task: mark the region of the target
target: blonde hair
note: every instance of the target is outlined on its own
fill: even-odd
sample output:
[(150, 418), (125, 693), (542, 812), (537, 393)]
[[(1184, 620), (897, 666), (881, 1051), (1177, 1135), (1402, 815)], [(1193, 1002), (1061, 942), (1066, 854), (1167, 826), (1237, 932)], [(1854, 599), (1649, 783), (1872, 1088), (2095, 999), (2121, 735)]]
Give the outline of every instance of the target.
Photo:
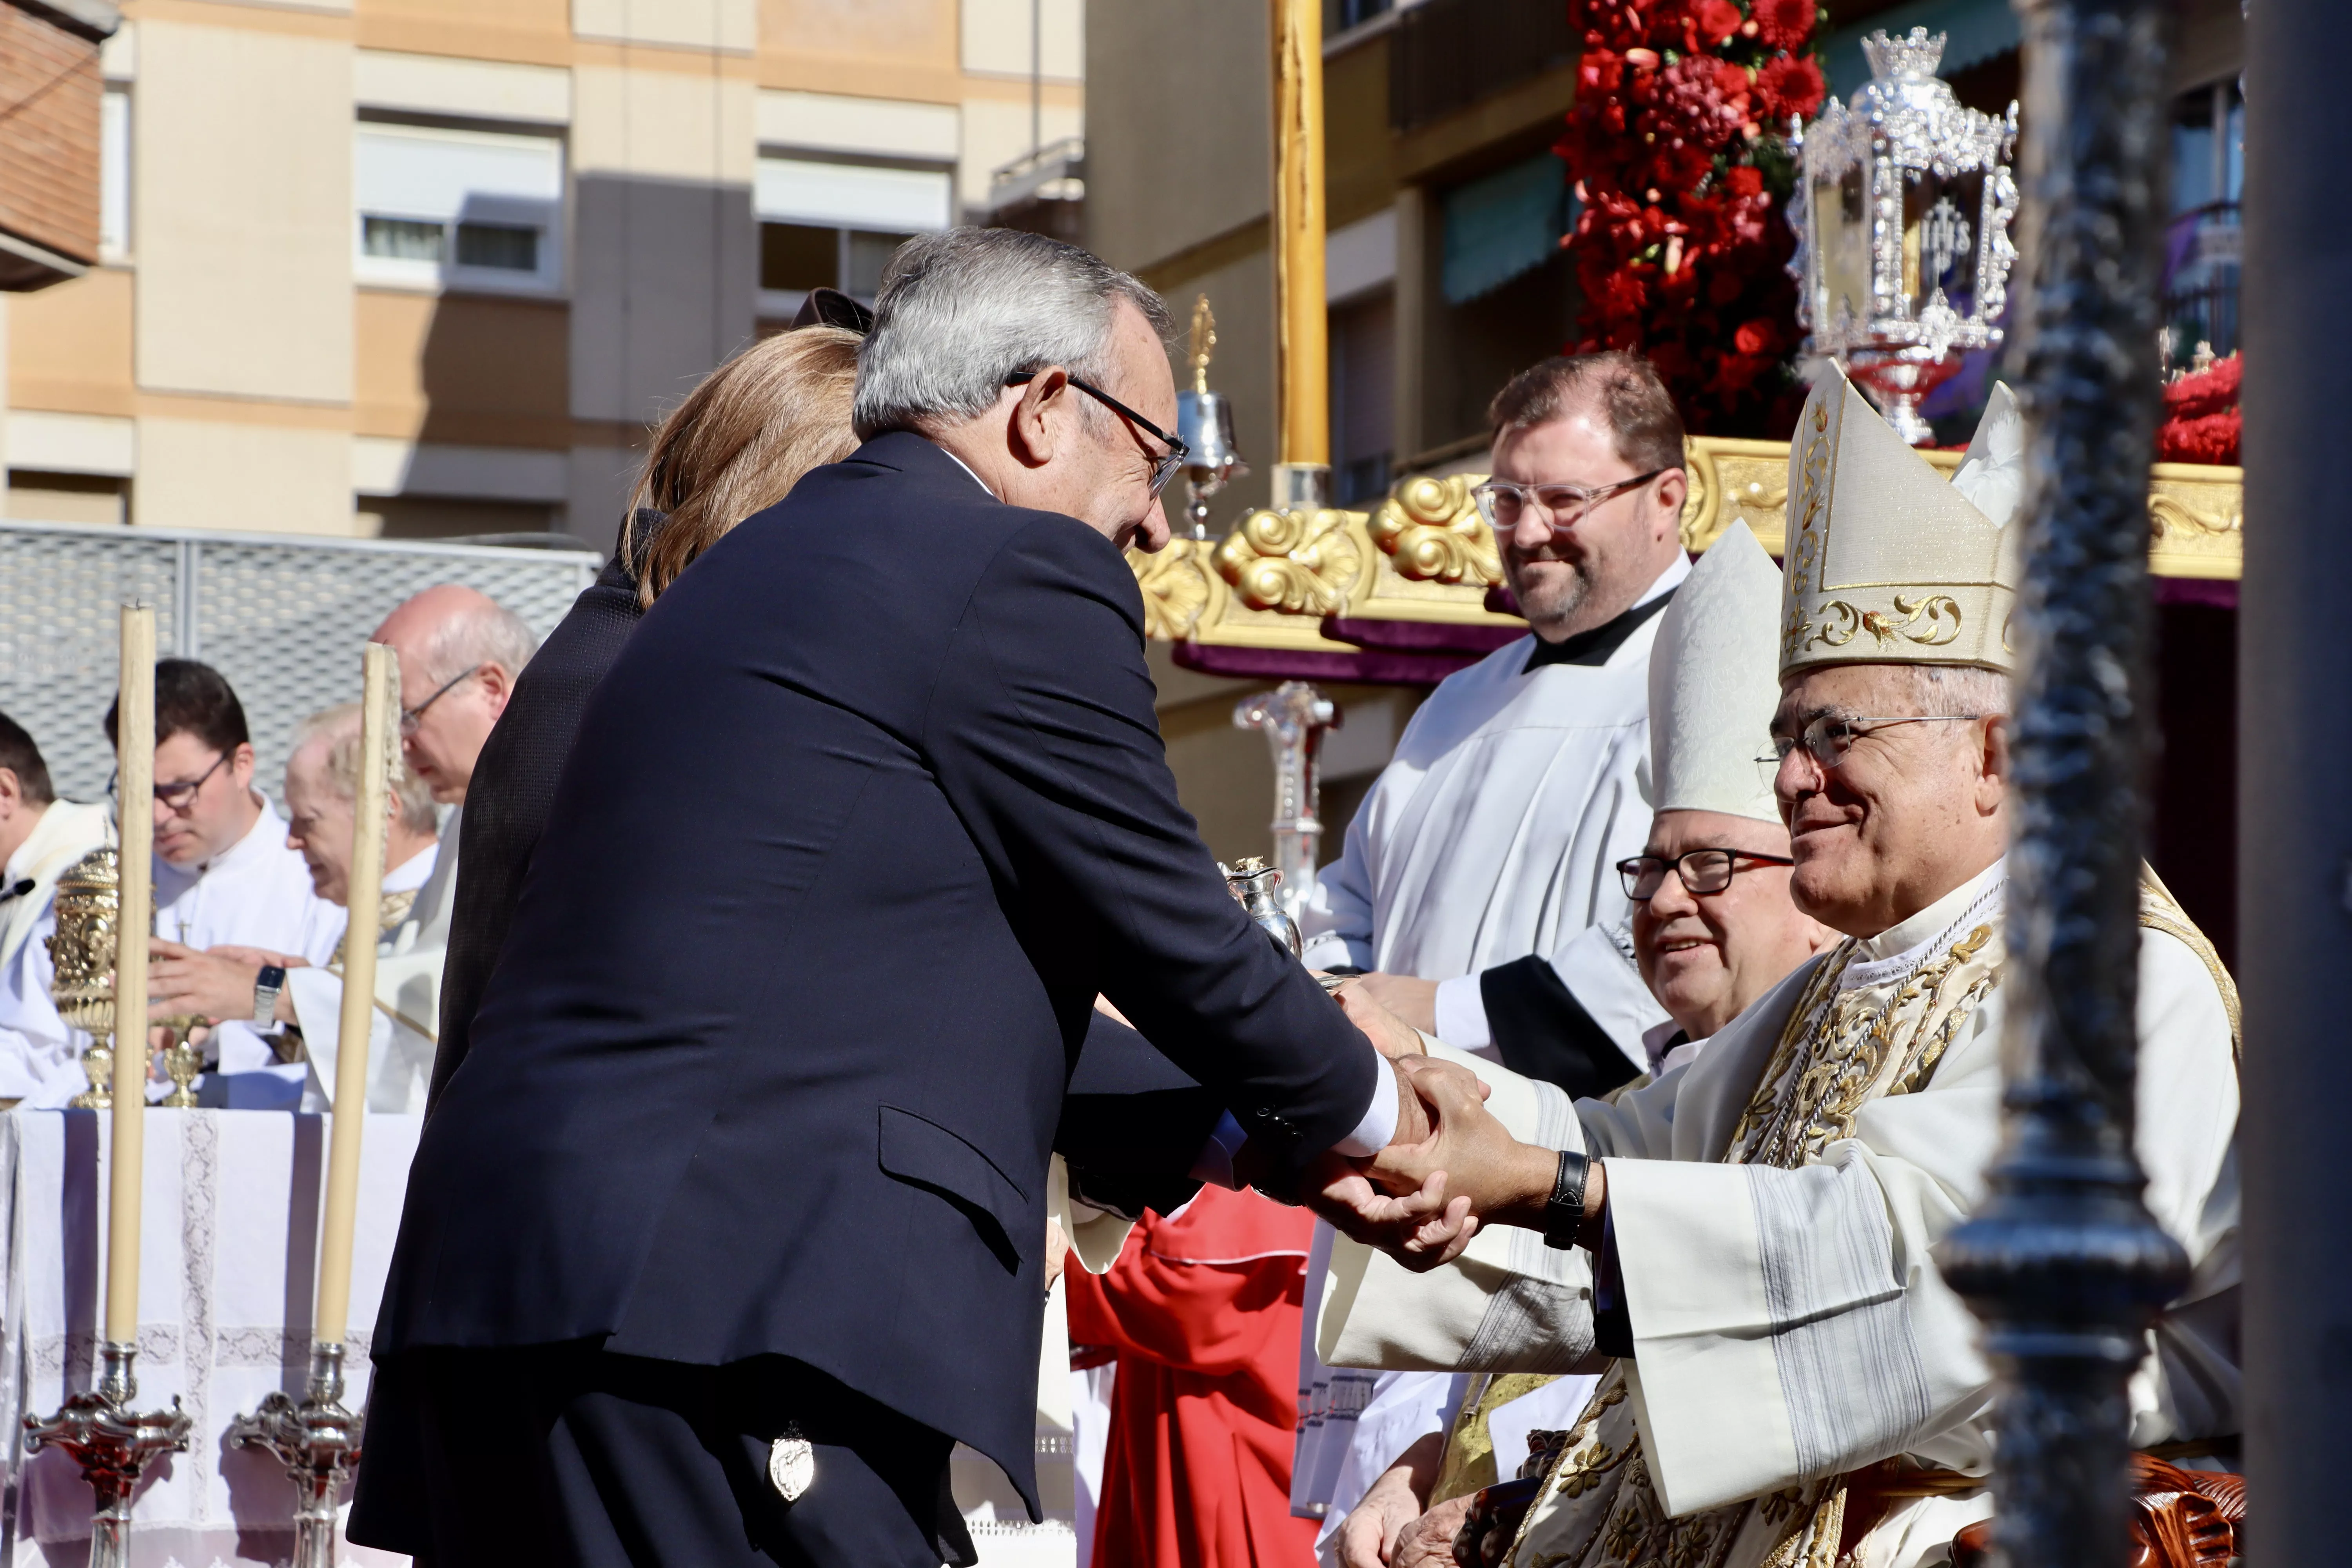
[[(809, 326), (775, 334), (746, 349), (710, 374), (660, 425), (632, 496), (621, 548), (637, 574), (640, 604), (647, 607), (698, 557), (742, 520), (780, 500), (810, 469), (845, 458), (859, 444), (849, 425), (860, 335), (836, 327)], [(668, 519), (647, 542), (639, 537), (638, 509), (664, 511)]]
[[(310, 715), (298, 725), (289, 758), (315, 741), (325, 740), (324, 777), (338, 798), (355, 802), (358, 790), (362, 745), (362, 704), (351, 701)], [(412, 832), (431, 836), (437, 831), (437, 816), (429, 784), (412, 768), (402, 766), (391, 793), (400, 821)]]

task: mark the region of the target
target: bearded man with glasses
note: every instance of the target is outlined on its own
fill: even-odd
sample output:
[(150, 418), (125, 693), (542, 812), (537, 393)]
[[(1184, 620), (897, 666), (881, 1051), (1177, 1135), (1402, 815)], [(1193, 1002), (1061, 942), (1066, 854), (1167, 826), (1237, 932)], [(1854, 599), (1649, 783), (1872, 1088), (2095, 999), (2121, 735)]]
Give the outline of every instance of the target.
[[(1504, 1373), (1590, 1363), (1607, 1370), (1554, 1459), (1507, 1561), (1578, 1568), (1664, 1560), (1742, 1568), (1831, 1556), (1890, 1568), (1942, 1561), (1956, 1532), (1990, 1514), (1993, 1390), (1979, 1323), (1939, 1277), (1936, 1247), (1982, 1200), (2001, 1133), (2011, 773), (2008, 712), (2025, 446), (2015, 402), (1999, 387), (1965, 460), (1948, 484), (1832, 370), (1813, 389), (1790, 454), (1787, 579), (1779, 622), (1779, 691), (1764, 759), (1789, 836), (1792, 901), (1840, 938), (1755, 999), (1690, 1061), (1615, 1100), (1559, 1105), (1477, 1063), (1504, 1114), (1483, 1117), (1470, 1071), (1437, 1065), (1420, 1075), (1440, 1111), (1433, 1161), (1489, 1225), (1541, 1233), (1482, 1232), (1449, 1289), (1397, 1276), (1377, 1258), (1343, 1323), (1323, 1325), (1339, 1360), (1392, 1358), (1407, 1324), (1417, 1362)], [(2141, 875), (2135, 1141), (2150, 1210), (2188, 1256), (2190, 1281), (2152, 1326), (2130, 1392), (2132, 1441), (2186, 1463), (2232, 1469), (2238, 1434), (2237, 1001), (2227, 969), (2150, 871)], [(1672, 877), (1635, 858), (1637, 884), (1748, 879), (1780, 874), (1679, 856)]]

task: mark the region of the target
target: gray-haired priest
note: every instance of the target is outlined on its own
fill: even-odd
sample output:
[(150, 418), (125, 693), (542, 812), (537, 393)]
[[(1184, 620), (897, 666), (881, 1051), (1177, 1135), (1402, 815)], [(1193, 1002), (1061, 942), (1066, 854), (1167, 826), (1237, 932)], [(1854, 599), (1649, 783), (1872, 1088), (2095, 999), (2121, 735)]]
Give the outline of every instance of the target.
[[(1830, 376), (1808, 401), (1792, 449), (1775, 787), (1791, 832), (1797, 903), (1846, 938), (1804, 964), (1716, 1035), (1694, 1060), (1612, 1104), (1587, 1099), (1559, 1116), (1518, 1085), (1494, 1096), (1505, 1121), (1481, 1116), (1459, 1068), (1427, 1068), (1449, 1143), (1437, 1155), (1489, 1222), (1544, 1234), (1486, 1233), (1457, 1264), (1418, 1277), (1347, 1246), (1335, 1256), (1320, 1342), (1335, 1363), (1559, 1372), (1598, 1352), (1616, 1358), (1548, 1473), (1507, 1560), (1519, 1568), (1609, 1568), (1662, 1561), (1735, 1567), (1849, 1560), (1885, 1568), (1940, 1563), (1956, 1531), (1990, 1513), (1991, 1382), (1973, 1316), (1940, 1279), (1931, 1250), (1979, 1202), (1999, 1135), (2009, 771), (2006, 726), (2022, 437), (2003, 391), (1949, 485), (1904, 445), (1841, 377)], [(2192, 1260), (2192, 1282), (2158, 1319), (2132, 1390), (2132, 1440), (2193, 1465), (2239, 1430), (2236, 993), (2212, 949), (2150, 875), (2142, 891), (2137, 1148), (2151, 1210)], [(1552, 1202), (1562, 1147), (1591, 1156), (1582, 1201)]]

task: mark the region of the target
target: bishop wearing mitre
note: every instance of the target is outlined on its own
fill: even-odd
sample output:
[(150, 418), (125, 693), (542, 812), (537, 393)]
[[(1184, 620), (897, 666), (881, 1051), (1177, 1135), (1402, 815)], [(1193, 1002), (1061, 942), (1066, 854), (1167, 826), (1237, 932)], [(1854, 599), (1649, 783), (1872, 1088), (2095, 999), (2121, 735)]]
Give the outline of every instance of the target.
[[(1991, 1512), (1992, 1389), (1975, 1318), (1939, 1277), (1933, 1248), (1982, 1201), (1999, 1140), (2011, 774), (2008, 715), (2023, 441), (2015, 405), (2003, 388), (1948, 484), (1832, 372), (1811, 394), (1791, 447), (1787, 561), (1769, 768), (1791, 840), (1794, 900), (1841, 936), (1720, 1029), (1693, 1058), (1612, 1102), (1566, 1098), (1483, 1061), (1467, 1064), (1493, 1087), (1487, 1115), (1456, 1080), (1443, 1105), (1454, 1142), (1439, 1158), (1487, 1226), (1454, 1264), (1416, 1275), (1344, 1241), (1335, 1251), (1318, 1332), (1332, 1363), (1517, 1373), (1606, 1366), (1507, 1551), (1517, 1568), (1620, 1568), (1655, 1562), (1730, 1568), (1847, 1561), (1885, 1568), (1939, 1563), (1956, 1531)], [(2210, 1468), (2238, 1429), (2237, 997), (2214, 952), (2150, 873), (2141, 891), (2137, 1148), (2151, 1212), (2190, 1258), (2191, 1281), (2155, 1322), (2130, 1391), (2133, 1443)], [(1559, 1173), (1586, 1158), (1582, 1202), (1553, 1202)]]

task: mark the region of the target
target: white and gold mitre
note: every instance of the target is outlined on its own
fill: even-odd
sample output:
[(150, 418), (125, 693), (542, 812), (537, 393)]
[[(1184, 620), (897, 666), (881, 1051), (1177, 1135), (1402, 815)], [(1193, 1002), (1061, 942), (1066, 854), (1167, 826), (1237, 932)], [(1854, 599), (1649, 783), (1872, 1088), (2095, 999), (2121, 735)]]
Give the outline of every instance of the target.
[(1780, 824), (1779, 806), (1757, 759), (1771, 752), (1770, 722), (1780, 693), (1772, 661), (1782, 597), (1781, 573), (1742, 521), (1723, 532), (1700, 558), (1662, 616), (1649, 666), (1649, 702), (1654, 808), (1659, 811), (1687, 809), (1710, 811)]
[(1814, 666), (1853, 663), (1898, 663), (1974, 666), (2009, 673), (2014, 666), (2012, 615), (2020, 559), (2012, 521), (2022, 494), (2022, 428), (2014, 398), (1998, 384), (1958, 473), (1948, 482), (1892, 429), (1837, 368), (1830, 367), (1817, 380), (1790, 445), (1785, 582), (1779, 666), (1781, 678)]

